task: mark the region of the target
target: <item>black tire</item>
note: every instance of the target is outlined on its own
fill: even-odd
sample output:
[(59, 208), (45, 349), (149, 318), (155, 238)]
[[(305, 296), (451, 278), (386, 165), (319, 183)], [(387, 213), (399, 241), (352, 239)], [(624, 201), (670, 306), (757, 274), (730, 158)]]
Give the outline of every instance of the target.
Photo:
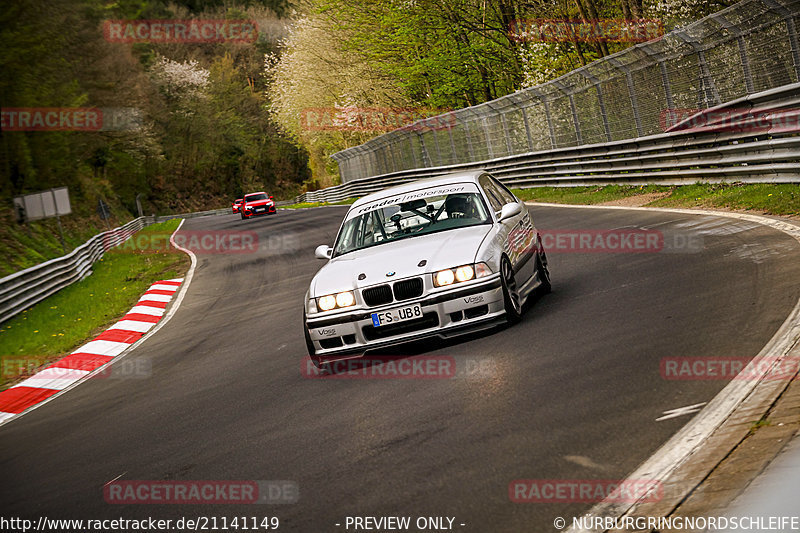
[(240, 214), (242, 220), (246, 220), (246, 218), (243, 212), (241, 213)]
[(541, 283), (538, 289), (541, 294), (549, 294), (552, 289), (546, 254), (542, 248), (537, 254), (536, 261), (536, 269), (540, 279)]
[(504, 256), (501, 261), (501, 280), (503, 292), (506, 315), (506, 321), (511, 325), (518, 323), (521, 319), (522, 313), (522, 307), (519, 293), (512, 266), (508, 258)]

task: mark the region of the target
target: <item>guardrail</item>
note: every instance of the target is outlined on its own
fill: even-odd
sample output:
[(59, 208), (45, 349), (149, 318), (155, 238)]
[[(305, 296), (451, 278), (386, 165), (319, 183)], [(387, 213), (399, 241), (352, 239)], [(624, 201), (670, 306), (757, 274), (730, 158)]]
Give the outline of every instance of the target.
[[(741, 98), (706, 110), (686, 123), (701, 126), (684, 129), (687, 124), (678, 124), (666, 133), (619, 141), (539, 151), (469, 163), (414, 169), (354, 180), (342, 185), (305, 193), (297, 197), (296, 202), (334, 202), (371, 193), (407, 180), (438, 176), (450, 172), (482, 169), (492, 173), (508, 185), (522, 188), (538, 186), (569, 186), (623, 184), (634, 185), (653, 184), (672, 185), (698, 182), (742, 181), (800, 183), (800, 82)], [(745, 116), (733, 126), (718, 117)], [(763, 126), (761, 121), (780, 116), (780, 125)]]
[(89, 274), (95, 261), (99, 260), (107, 250), (124, 242), (134, 233), (151, 224), (177, 218), (187, 218), (232, 213), (230, 208), (174, 215), (140, 217), (120, 227), (96, 235), (68, 254), (15, 273), (0, 279), (0, 323), (4, 322), (19, 313), (69, 285), (82, 279)]

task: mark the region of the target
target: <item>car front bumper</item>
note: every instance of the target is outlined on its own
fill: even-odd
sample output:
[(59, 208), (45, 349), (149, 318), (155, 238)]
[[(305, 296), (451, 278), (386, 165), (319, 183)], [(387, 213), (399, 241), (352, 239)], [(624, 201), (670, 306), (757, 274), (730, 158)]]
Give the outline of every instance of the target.
[(256, 216), (271, 215), (276, 214), (276, 209), (274, 205), (264, 210), (257, 210), (259, 211), (251, 210), (244, 210), (244, 216), (248, 218), (251, 217)]
[[(504, 318), (505, 314), (503, 293), (499, 273), (465, 286), (455, 286), (448, 290), (376, 307), (364, 308), (337, 314), (321, 313), (309, 315), (305, 325), (315, 349), (315, 354), (323, 363), (360, 357), (368, 351), (434, 336), (444, 338), (460, 335), (473, 331), (492, 327)], [(421, 305), (423, 316), (418, 319), (377, 327), (373, 325), (371, 313), (417, 304)]]

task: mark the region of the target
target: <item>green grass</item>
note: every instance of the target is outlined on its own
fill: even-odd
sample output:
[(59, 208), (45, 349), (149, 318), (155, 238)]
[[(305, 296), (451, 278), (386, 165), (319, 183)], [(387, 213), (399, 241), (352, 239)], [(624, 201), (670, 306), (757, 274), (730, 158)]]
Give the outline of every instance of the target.
[[(65, 252), (60, 241), (60, 233), (55, 219), (48, 219), (22, 224), (16, 222), (11, 209), (3, 208), (0, 212), (0, 254), (4, 259), (0, 266), (0, 278), (38, 264), (47, 260), (62, 256)], [(79, 217), (75, 215), (62, 216), (62, 223), (67, 253), (86, 242), (90, 238), (100, 232), (106, 231), (106, 227), (98, 217)]]
[(304, 202), (282, 206), (278, 206), (281, 208), (292, 209), (307, 208), (324, 206), (333, 205), (350, 205), (354, 203), (358, 198), (348, 198), (348, 199), (336, 202), (329, 203), (327, 202)]
[(571, 204), (597, 204), (647, 193), (669, 193), (666, 197), (649, 202), (646, 206), (713, 208), (739, 210), (751, 210), (774, 215), (800, 215), (800, 184), (753, 184), (731, 183), (717, 184), (699, 183), (694, 185), (672, 186), (619, 186), (615, 185), (590, 187), (542, 187), (523, 189), (515, 189), (514, 193), (523, 200)]
[(632, 186), (610, 185), (608, 186), (574, 187), (538, 187), (522, 189), (513, 189), (514, 194), (522, 200), (570, 204), (597, 204), (628, 197), (649, 193), (670, 191), (671, 187), (664, 186)]
[(800, 214), (800, 184), (697, 184), (684, 186), (675, 189), (670, 196), (651, 203), (652, 206), (695, 206), (759, 211), (776, 215), (795, 215)]
[[(0, 340), (0, 389), (5, 388), (20, 377), (33, 372), (35, 368), (53, 361), (69, 353), (104, 330), (128, 311), (151, 284), (159, 280), (180, 277), (188, 270), (189, 258), (178, 250), (154, 251), (133, 250), (129, 247), (109, 250), (102, 259), (94, 264), (92, 274), (83, 280), (67, 287), (1, 325)], [(172, 233), (181, 220), (172, 220), (145, 228), (139, 234)]]
[(769, 420), (767, 420), (766, 415), (758, 420), (753, 422), (749, 430), (749, 435), (755, 434), (760, 428), (770, 426), (771, 424)]

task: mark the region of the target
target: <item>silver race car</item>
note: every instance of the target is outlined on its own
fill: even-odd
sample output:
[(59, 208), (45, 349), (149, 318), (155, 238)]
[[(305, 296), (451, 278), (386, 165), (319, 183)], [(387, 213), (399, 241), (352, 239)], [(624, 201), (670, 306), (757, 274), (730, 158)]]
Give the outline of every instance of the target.
[(485, 172), (475, 171), (416, 181), (365, 196), (353, 204), (340, 227), (334, 246), (318, 246), (315, 256), (329, 261), (313, 278), (305, 298), (304, 321), (306, 341), (310, 357), (318, 367), (339, 360), (361, 357), (366, 351), (431, 336), (448, 337), (494, 326), (504, 320), (512, 324), (519, 321), (525, 302), (535, 289), (549, 293), (550, 283), (546, 256), (525, 205), (502, 184)]

